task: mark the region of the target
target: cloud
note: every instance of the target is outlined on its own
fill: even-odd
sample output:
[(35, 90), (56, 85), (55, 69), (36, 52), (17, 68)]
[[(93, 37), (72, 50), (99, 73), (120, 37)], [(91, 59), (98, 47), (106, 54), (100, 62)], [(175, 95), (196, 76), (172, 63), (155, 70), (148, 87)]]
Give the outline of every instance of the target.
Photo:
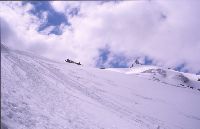
[(42, 34), (47, 35), (52, 32), (55, 28), (55, 26), (48, 26), (48, 27), (44, 29), (41, 31), (39, 32)]
[(74, 12), (74, 9), (80, 8), (81, 2), (77, 1), (68, 1), (64, 2), (60, 1), (51, 1), (50, 3), (52, 7), (53, 7), (55, 11), (66, 14), (66, 15), (70, 15), (69, 14)]
[[(73, 59), (86, 65), (95, 66), (102, 57), (99, 50), (109, 46), (109, 51), (108, 58), (103, 63), (108, 66), (115, 66), (111, 63), (116, 61), (120, 65), (132, 63), (130, 60), (139, 56), (144, 63), (147, 56), (153, 64), (169, 67), (177, 67), (184, 64), (183, 69), (188, 70), (191, 72), (196, 72), (200, 71), (199, 63), (200, 65), (200, 59), (198, 58), (200, 47), (200, 30), (198, 29), (200, 25), (200, 18), (199, 10), (200, 2), (197, 0), (190, 1), (182, 0), (177, 0), (173, 1), (140, 1), (98, 2), (74, 2), (54, 1), (49, 3), (55, 11), (64, 14), (70, 24), (61, 24), (58, 26), (51, 25), (40, 32), (36, 31), (48, 20), (45, 20), (45, 16), (49, 15), (48, 12), (44, 12), (44, 18), (39, 18), (33, 14), (29, 13), (29, 10), (35, 7), (31, 4), (25, 5), (21, 5), (20, 2), (7, 2), (1, 3), (1, 17), (10, 29), (5, 29), (12, 35), (9, 43), (17, 47), (15, 39), (18, 39), (17, 44), (22, 44), (24, 49), (33, 51), (45, 56), (62, 61), (67, 58)], [(58, 35), (51, 33), (56, 28), (63, 32)], [(36, 48), (42, 48), (42, 51)], [(123, 58), (126, 58), (124, 62)]]

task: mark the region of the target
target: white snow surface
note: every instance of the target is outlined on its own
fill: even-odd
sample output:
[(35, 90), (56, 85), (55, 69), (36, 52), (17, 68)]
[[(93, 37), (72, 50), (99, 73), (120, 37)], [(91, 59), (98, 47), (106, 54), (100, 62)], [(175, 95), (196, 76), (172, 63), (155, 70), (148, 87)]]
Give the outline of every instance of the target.
[(138, 66), (131, 68), (115, 68), (105, 69), (91, 68), (63, 62), (57, 62), (26, 52), (11, 50), (1, 45), (1, 123), (2, 129), (200, 129), (200, 90), (199, 92), (200, 82), (196, 80), (199, 76), (192, 74), (188, 74), (175, 71), (154, 66)]

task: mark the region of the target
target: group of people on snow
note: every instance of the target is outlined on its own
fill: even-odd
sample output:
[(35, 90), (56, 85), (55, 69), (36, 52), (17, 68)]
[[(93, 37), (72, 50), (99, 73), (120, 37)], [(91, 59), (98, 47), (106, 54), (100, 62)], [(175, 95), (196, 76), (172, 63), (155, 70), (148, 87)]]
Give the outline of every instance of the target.
[(81, 63), (79, 61), (78, 63), (73, 61), (69, 59), (68, 59), (66, 60), (65, 61), (65, 62), (72, 63), (79, 65), (81, 65)]

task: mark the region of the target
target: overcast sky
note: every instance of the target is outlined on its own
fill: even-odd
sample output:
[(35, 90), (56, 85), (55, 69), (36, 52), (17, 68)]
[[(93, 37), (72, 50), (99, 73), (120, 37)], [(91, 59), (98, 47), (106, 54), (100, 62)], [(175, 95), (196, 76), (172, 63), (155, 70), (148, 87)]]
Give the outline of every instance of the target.
[(1, 42), (12, 48), (23, 50), (30, 51), (49, 58), (60, 61), (63, 61), (68, 58), (75, 61), (79, 61), (86, 66), (99, 67), (103, 66), (108, 67), (129, 67), (132, 62), (137, 58), (142, 62), (146, 64), (152, 64), (167, 67), (171, 67), (185, 72), (200, 73), (200, 0), (137, 0), (135, 1), (127, 1), (95, 2), (91, 1), (75, 2), (56, 1), (50, 2), (0, 2), (1, 34)]

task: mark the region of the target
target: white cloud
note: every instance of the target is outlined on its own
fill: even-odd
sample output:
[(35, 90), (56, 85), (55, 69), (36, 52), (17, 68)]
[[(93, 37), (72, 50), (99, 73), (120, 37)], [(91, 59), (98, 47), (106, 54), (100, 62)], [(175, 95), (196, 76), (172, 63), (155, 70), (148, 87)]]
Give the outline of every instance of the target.
[(68, 14), (73, 8), (76, 8), (80, 7), (81, 2), (77, 1), (64, 1), (66, 2), (60, 1), (51, 1), (50, 3), (52, 7), (53, 7), (55, 11), (62, 13)]
[(41, 31), (39, 32), (42, 34), (47, 35), (56, 28), (54, 27), (56, 26), (48, 26), (48, 27)]
[[(63, 12), (61, 13), (65, 12), (65, 8), (66, 6), (67, 5), (63, 4), (63, 2), (59, 1), (61, 2), (57, 1), (59, 2), (53, 1), (52, 0), (51, 4), (55, 11), (56, 10), (58, 12)], [(64, 1), (64, 3), (65, 3), (65, 2)]]
[[(23, 7), (17, 2), (7, 3), (9, 2), (1, 3), (1, 16), (9, 25), (14, 36), (8, 41), (13, 45), (14, 37), (18, 39), (17, 44), (24, 44), (24, 49), (26, 49), (37, 52), (42, 55), (63, 61), (66, 58), (71, 58), (81, 62), (87, 65), (94, 65), (98, 55), (98, 49), (109, 45), (112, 54), (110, 55), (121, 53), (128, 57), (142, 56), (146, 55), (154, 59), (154, 62), (160, 65), (169, 66), (176, 66), (185, 62), (187, 68), (192, 72), (197, 72), (200, 68), (198, 65), (200, 64), (200, 59), (198, 58), (200, 47), (200, 30), (198, 29), (200, 26), (199, 12), (200, 2), (194, 0), (192, 1), (176, 0), (174, 1), (135, 1), (107, 2), (103, 3), (99, 2), (65, 2), (55, 1), (51, 2), (52, 7), (58, 12), (65, 14), (71, 24), (71, 26), (60, 25), (61, 30), (63, 31), (62, 35), (56, 35), (52, 34), (48, 35), (44, 35), (53, 29), (53, 25), (46, 29), (46, 33), (41, 34), (36, 31), (41, 24), (45, 22), (45, 17), (49, 13), (44, 14), (44, 19), (39, 19), (26, 11), (34, 7), (30, 5)], [(75, 8), (80, 8), (80, 11), (78, 15), (71, 17), (67, 16), (70, 10)], [(43, 48), (42, 52), (37, 48)]]

